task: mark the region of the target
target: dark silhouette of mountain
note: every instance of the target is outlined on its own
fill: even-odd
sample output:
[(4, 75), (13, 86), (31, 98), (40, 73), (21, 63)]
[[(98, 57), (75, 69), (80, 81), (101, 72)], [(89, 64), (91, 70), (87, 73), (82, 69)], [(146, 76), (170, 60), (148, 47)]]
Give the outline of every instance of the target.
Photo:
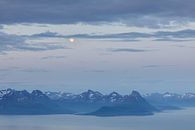
[(77, 95), (72, 94), (68, 93), (62, 93), (60, 92), (56, 93), (50, 92), (46, 92), (46, 93), (49, 97), (57, 102), (62, 106), (66, 106), (66, 107), (75, 111), (78, 113), (85, 113), (94, 111), (103, 106), (107, 104), (111, 104), (110, 105), (115, 103), (122, 99), (122, 96), (114, 92), (108, 95), (104, 95), (99, 92), (90, 90), (87, 91)]
[(18, 91), (12, 89), (0, 90), (0, 114), (82, 114), (91, 113), (95, 111), (105, 109), (112, 109), (112, 114), (107, 115), (137, 115), (142, 114), (140, 115), (151, 114), (156, 109), (144, 100), (139, 93), (134, 90), (131, 95), (127, 95), (123, 96), (117, 93), (118, 92), (113, 92), (107, 95), (104, 95), (99, 92), (90, 90), (77, 95), (69, 93), (55, 92), (46, 92), (44, 93), (38, 90), (35, 90), (30, 93), (25, 90)]
[(183, 95), (176, 94), (172, 93), (166, 93), (162, 94), (156, 93), (144, 95), (143, 98), (137, 91), (133, 91), (130, 95), (121, 95), (116, 92), (111, 93), (106, 95), (101, 94), (100, 92), (96, 91), (89, 90), (80, 94), (74, 94), (62, 92), (42, 92), (39, 90), (35, 90), (30, 93), (25, 90), (19, 91), (12, 89), (5, 90), (0, 90), (0, 114), (84, 114), (102, 116), (107, 116), (130, 115), (148, 115), (167, 109), (178, 109), (183, 106), (187, 107), (191, 106), (195, 106), (195, 94), (191, 93), (187, 93)]
[(103, 116), (119, 116), (136, 115), (151, 115), (154, 113), (152, 112), (157, 112), (158, 110), (147, 102), (137, 91), (133, 91), (132, 94), (124, 97), (124, 98), (125, 99), (120, 102), (111, 106), (104, 106), (97, 110), (91, 113), (86, 114), (88, 115)]
[(35, 90), (31, 93), (30, 93), (25, 90), (21, 91), (11, 90), (13, 89), (9, 89), (5, 91), (3, 92), (5, 92), (0, 101), (0, 114), (32, 114), (30, 115), (39, 114), (66, 114), (73, 113), (73, 111), (71, 110), (66, 109), (62, 107), (61, 107), (52, 100), (47, 96), (45, 94), (38, 90)]
[[(62, 106), (66, 106), (66, 108), (70, 109), (77, 112), (78, 113), (84, 113), (93, 111), (97, 109), (103, 105), (104, 103), (103, 99), (104, 97), (102, 94), (96, 91), (89, 90), (80, 94), (76, 95), (71, 94), (71, 96), (70, 97), (70, 93), (68, 97), (66, 96), (60, 96), (60, 98), (54, 100), (60, 104)], [(61, 94), (64, 95), (66, 94)]]
[[(123, 96), (117, 93), (118, 92), (113, 92), (107, 95), (104, 95), (99, 92), (90, 90), (87, 91), (77, 95), (70, 94), (69, 93), (67, 97), (67, 93), (55, 93), (55, 95), (51, 95), (51, 93), (47, 92), (46, 93), (51, 97), (55, 97), (55, 101), (62, 106), (66, 106), (66, 108), (70, 109), (77, 112), (77, 114), (90, 113), (95, 111), (103, 107), (108, 106), (131, 106), (131, 108), (135, 107), (134, 110), (136, 107), (143, 107), (143, 109), (146, 109), (146, 101), (144, 100), (138, 92), (134, 91), (133, 91), (131, 95), (127, 95)], [(147, 106), (150, 106), (150, 109), (152, 108), (153, 109), (148, 103)], [(149, 107), (147, 108), (148, 110), (149, 108)], [(141, 109), (140, 112), (141, 114)], [(139, 102), (139, 106), (138, 104)], [(140, 108), (136, 108), (138, 109)], [(57, 98), (58, 97), (60, 98)], [(146, 114), (146, 111), (145, 112)]]

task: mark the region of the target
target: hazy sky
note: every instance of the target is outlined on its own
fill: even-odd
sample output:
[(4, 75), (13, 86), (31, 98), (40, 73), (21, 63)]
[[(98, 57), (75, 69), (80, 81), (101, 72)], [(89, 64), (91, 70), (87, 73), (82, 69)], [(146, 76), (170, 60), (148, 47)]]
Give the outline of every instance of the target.
[[(163, 92), (168, 91), (181, 93), (191, 91), (195, 92), (195, 13), (195, 2), (192, 0), (164, 0), (162, 1), (150, 0), (60, 0), (56, 1), (50, 0), (0, 0), (0, 89), (6, 88), (25, 89), (30, 90), (35, 89), (59, 91), (62, 90), (76, 93), (90, 89), (97, 90), (106, 93), (112, 91), (116, 91), (127, 94), (133, 89), (140, 91), (144, 93), (151, 92)], [(69, 41), (72, 37), (75, 41), (73, 42)]]

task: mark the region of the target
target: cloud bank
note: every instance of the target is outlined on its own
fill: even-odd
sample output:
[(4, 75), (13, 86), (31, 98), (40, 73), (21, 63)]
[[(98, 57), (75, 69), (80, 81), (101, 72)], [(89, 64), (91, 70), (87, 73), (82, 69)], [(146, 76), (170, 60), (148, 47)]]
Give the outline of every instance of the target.
[(90, 23), (115, 22), (122, 22), (134, 26), (139, 26), (158, 27), (161, 25), (168, 25), (172, 21), (176, 21), (181, 24), (190, 21), (194, 21), (195, 15), (193, 12), (195, 11), (195, 0), (165, 0), (161, 1), (153, 0), (100, 0), (57, 0), (58, 1), (50, 0), (33, 0), (29, 1), (25, 0), (0, 0), (0, 24), (27, 23), (38, 23), (61, 24), (69, 24), (82, 22), (86, 23)]
[(66, 48), (64, 44), (58, 44), (60, 45), (54, 44), (45, 44), (36, 42), (34, 43), (28, 43), (27, 41), (29, 38), (22, 36), (20, 36), (8, 34), (1, 32), (0, 33), (0, 53), (3, 53), (9, 51), (28, 50), (26, 51), (42, 51), (51, 50), (60, 49), (64, 49)]
[[(68, 35), (62, 35), (55, 32), (45, 32), (37, 34), (31, 35), (32, 36), (24, 35), (21, 36), (8, 34), (6, 33), (0, 32), (0, 52), (13, 51), (21, 50), (36, 51), (42, 51), (60, 49), (67, 49), (67, 48), (64, 43), (56, 43), (51, 44), (47, 43), (47, 40), (44, 41), (44, 43), (39, 42), (35, 41), (31, 43), (28, 42), (28, 40), (50, 38), (65, 38), (63, 39), (70, 38), (82, 38), (86, 39), (105, 40), (112, 40), (133, 41), (138, 41), (144, 39), (148, 39), (156, 41), (178, 41), (183, 42), (187, 41), (194, 40), (195, 36), (195, 30), (183, 30), (179, 31), (159, 31), (151, 33), (132, 32), (126, 33), (107, 34), (103, 35), (82, 34)], [(120, 49), (118, 50), (111, 50), (114, 52), (124, 51), (129, 52), (142, 52), (146, 50), (138, 50)]]
[(95, 39), (113, 39), (130, 40), (136, 40), (140, 38), (151, 38), (161, 41), (169, 41), (178, 40), (186, 41), (187, 38), (195, 38), (195, 30), (194, 30), (186, 29), (188, 30), (172, 31), (159, 31), (151, 33), (132, 32), (127, 33), (123, 33), (109, 34), (101, 35), (83, 34), (67, 35), (63, 35), (53, 32), (46, 32), (38, 34), (31, 35), (30, 37), (38, 38), (41, 37), (50, 37), (67, 38), (73, 38), (71, 37), (78, 38)]
[(145, 52), (150, 50), (139, 49), (127, 48), (118, 48), (116, 49), (111, 49), (108, 51), (115, 52)]

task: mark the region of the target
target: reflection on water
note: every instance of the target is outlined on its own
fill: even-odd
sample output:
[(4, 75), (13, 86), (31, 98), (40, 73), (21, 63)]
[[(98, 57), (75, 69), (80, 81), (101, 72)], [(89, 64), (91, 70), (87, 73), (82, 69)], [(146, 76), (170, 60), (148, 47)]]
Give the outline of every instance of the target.
[(159, 113), (152, 116), (143, 116), (138, 117), (134, 116), (122, 117), (102, 117), (84, 116), (62, 115), (55, 115), (33, 116), (0, 116), (0, 130), (195, 130), (194, 119), (195, 121), (195, 109), (190, 108), (190, 109), (174, 111), (168, 111), (163, 113)]

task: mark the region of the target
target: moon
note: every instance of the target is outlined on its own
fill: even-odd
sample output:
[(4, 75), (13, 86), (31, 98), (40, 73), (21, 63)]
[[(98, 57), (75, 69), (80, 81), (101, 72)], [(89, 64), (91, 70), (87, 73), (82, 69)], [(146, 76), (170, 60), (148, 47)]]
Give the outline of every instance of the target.
[(73, 38), (69, 38), (68, 41), (72, 43), (76, 42), (75, 41), (75, 39)]

